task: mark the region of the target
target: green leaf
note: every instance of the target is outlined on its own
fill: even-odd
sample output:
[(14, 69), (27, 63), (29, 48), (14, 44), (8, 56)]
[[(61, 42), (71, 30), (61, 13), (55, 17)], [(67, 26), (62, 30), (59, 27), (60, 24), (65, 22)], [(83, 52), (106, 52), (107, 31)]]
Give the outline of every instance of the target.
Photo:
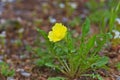
[(88, 33), (90, 29), (90, 20), (87, 18), (85, 22), (82, 27), (82, 36), (86, 36)]
[(44, 66), (45, 62), (45, 60), (43, 59), (38, 59), (38, 61), (37, 59), (35, 63), (36, 65), (42, 67), (40, 66)]
[(116, 65), (117, 69), (120, 70), (120, 63), (119, 61)]
[(93, 74), (95, 73), (91, 74), (85, 74), (82, 76), (88, 76), (93, 78), (94, 79), (98, 78), (96, 79), (100, 80), (104, 80), (103, 79), (99, 74)]
[(98, 79), (99, 80), (103, 80), (103, 79), (99, 74), (96, 76)]
[(114, 30), (115, 24), (115, 20), (117, 17), (119, 12), (120, 6), (120, 2), (118, 2), (117, 6), (115, 5), (117, 7), (113, 8), (112, 9), (110, 14), (111, 16), (110, 15), (109, 27), (109, 31), (112, 32), (113, 28)]
[(2, 65), (0, 70), (2, 75), (7, 77), (8, 76), (14, 76), (15, 72), (13, 69), (9, 69), (9, 66), (6, 64), (4, 64)]
[(50, 77), (46, 80), (65, 80), (65, 78), (61, 77)]
[(86, 51), (90, 51), (90, 49), (94, 47), (96, 38), (96, 36), (93, 36), (93, 37), (89, 39), (86, 45), (87, 45)]
[(37, 31), (44, 37), (44, 39), (48, 40), (47, 33), (44, 31), (38, 28), (37, 27)]
[(4, 65), (6, 64), (4, 62), (0, 62), (0, 68), (3, 64)]
[(80, 17), (76, 17), (71, 21), (69, 23), (71, 27), (79, 26), (81, 22), (81, 18)]
[(52, 68), (56, 68), (58, 67), (54, 64), (49, 62), (50, 63), (46, 63), (45, 66)]
[(26, 45), (25, 47), (27, 50), (27, 51), (31, 52), (32, 51), (32, 47), (30, 45)]
[(99, 58), (96, 62), (96, 63), (93, 64), (92, 67), (95, 67), (93, 66), (97, 67), (101, 67), (108, 63), (109, 58), (104, 56), (104, 57)]
[(70, 32), (68, 32), (67, 35), (66, 40), (67, 44), (67, 48), (70, 50), (71, 53), (74, 49), (75, 51), (74, 46), (74, 40)]

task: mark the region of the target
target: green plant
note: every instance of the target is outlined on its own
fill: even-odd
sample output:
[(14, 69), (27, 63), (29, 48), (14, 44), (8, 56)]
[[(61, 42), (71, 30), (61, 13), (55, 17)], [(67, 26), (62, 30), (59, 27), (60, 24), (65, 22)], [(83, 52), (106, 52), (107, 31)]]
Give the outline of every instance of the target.
[(91, 78), (96, 79), (97, 78), (99, 80), (103, 80), (103, 78), (98, 74), (93, 74), (95, 73), (91, 74), (84, 74), (83, 76), (93, 77)]
[[(117, 18), (119, 13), (120, 13), (120, 8), (119, 10), (120, 6), (120, 2), (116, 0), (117, 1), (113, 0), (110, 0), (102, 2), (99, 2), (99, 5), (97, 1), (92, 0), (88, 2), (87, 1), (86, 6), (90, 9), (90, 13), (89, 16), (90, 20), (93, 24), (97, 24), (97, 26), (99, 26), (101, 32), (105, 32), (109, 30), (111, 33), (112, 31), (115, 27), (115, 24), (114, 26), (115, 22), (116, 18)], [(106, 26), (109, 26), (109, 29), (106, 29)]]
[(119, 13), (120, 13), (119, 9), (120, 11), (120, 2), (113, 4), (117, 6), (113, 7), (110, 13), (110, 17), (109, 26), (109, 32), (113, 34), (113, 38), (111, 40), (112, 48), (117, 48), (117, 45), (118, 47), (120, 43), (120, 39), (119, 35), (120, 37), (119, 24), (115, 24), (117, 18)]
[[(54, 30), (49, 32), (49, 36), (45, 31), (38, 29), (37, 29), (44, 38), (45, 40), (44, 42), (45, 46), (43, 49), (42, 47), (35, 50), (38, 54), (39, 53), (40, 58), (37, 62), (37, 63), (39, 66), (43, 66), (52, 67), (50, 68), (58, 70), (60, 71), (68, 77), (72, 79), (75, 78), (77, 78), (86, 73), (90, 71), (94, 71), (100, 68), (106, 68), (105, 64), (109, 63), (108, 62), (108, 57), (102, 56), (102, 57), (97, 54), (102, 48), (107, 41), (108, 43), (109, 37), (110, 39), (110, 34), (106, 33), (103, 33), (95, 35), (91, 37), (87, 36), (89, 35), (90, 23), (89, 19), (86, 19), (86, 20), (82, 27), (82, 34), (79, 39), (75, 39), (71, 34), (70, 31), (67, 31), (66, 35), (63, 39), (63, 37), (60, 38), (61, 34), (61, 32), (63, 36), (63, 32), (60, 30), (64, 30), (60, 27), (64, 25), (57, 25), (58, 33), (57, 30), (54, 28), (56, 25), (52, 28)], [(56, 39), (59, 38), (61, 39)]]
[(116, 5), (118, 6), (113, 7), (110, 13), (110, 17), (109, 26), (109, 31), (112, 32), (112, 31), (115, 27), (115, 20), (117, 17), (119, 12), (120, 6), (120, 2)]
[(116, 65), (117, 69), (120, 70), (120, 63), (119, 61)]
[(72, 20), (69, 22), (69, 24), (71, 27), (80, 26), (81, 22), (81, 18), (79, 16), (77, 17), (76, 17)]
[(6, 77), (10, 76), (14, 76), (15, 72), (13, 69), (9, 69), (9, 66), (4, 62), (0, 62), (0, 74), (1, 74)]
[(66, 80), (62, 77), (50, 77), (46, 80)]
[(102, 7), (104, 7), (105, 3), (104, 1), (100, 1), (98, 5), (98, 1), (94, 0), (91, 0), (89, 1), (85, 4), (87, 8), (91, 11), (94, 11)]
[[(91, 22), (98, 25), (103, 21), (104, 18), (106, 21), (108, 20), (110, 15), (109, 16), (109, 11), (105, 9), (106, 10), (101, 9), (103, 10), (98, 10), (94, 11), (91, 13), (90, 13), (89, 17)], [(99, 18), (98, 19), (98, 17), (99, 17)]]

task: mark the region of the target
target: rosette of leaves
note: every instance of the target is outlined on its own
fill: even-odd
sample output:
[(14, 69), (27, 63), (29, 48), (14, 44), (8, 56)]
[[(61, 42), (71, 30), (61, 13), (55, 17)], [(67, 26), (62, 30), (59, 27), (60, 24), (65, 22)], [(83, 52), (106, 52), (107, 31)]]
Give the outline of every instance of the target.
[(91, 37), (89, 37), (90, 26), (90, 22), (89, 19), (86, 19), (86, 20), (82, 27), (82, 33), (78, 38), (74, 38), (70, 32), (69, 30), (67, 33), (67, 34), (63, 40), (57, 42), (53, 42), (49, 41), (48, 36), (47, 38), (48, 34), (44, 31), (39, 29), (37, 29), (39, 33), (43, 36), (45, 41), (44, 42), (44, 48), (42, 47), (40, 47), (35, 50), (37, 54), (39, 54), (40, 57), (38, 61), (37, 60), (37, 65), (42, 66), (46, 66), (51, 68), (51, 69), (60, 71), (67, 76), (67, 77), (72, 79), (77, 78), (82, 76), (86, 76), (84, 74), (88, 73), (88, 72), (97, 70), (101, 68), (107, 68), (106, 65), (108, 62), (109, 58), (105, 56), (102, 56), (98, 55), (98, 54), (106, 43), (109, 41), (111, 35), (108, 33), (103, 33), (97, 34)]

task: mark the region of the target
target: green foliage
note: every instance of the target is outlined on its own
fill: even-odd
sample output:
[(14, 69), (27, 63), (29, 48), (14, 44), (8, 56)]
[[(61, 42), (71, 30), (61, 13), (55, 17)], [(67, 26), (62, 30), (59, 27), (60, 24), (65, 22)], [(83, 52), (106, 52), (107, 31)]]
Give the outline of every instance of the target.
[(118, 6), (119, 0), (107, 0), (106, 2), (108, 10), (109, 9), (110, 9), (116, 6), (117, 4)]
[(47, 37), (47, 33), (45, 31), (38, 29), (36, 30), (41, 33), (41, 34), (45, 39), (45, 40), (49, 39)]
[(103, 80), (103, 78), (98, 74), (85, 74), (82, 76), (88, 76), (93, 78), (94, 79)]
[(100, 57), (99, 61), (95, 61), (97, 62), (92, 65), (94, 67), (98, 67), (99, 68), (103, 66), (105, 65), (103, 64), (107, 64), (109, 59), (110, 58), (103, 56), (105, 57)]
[[(90, 12), (89, 16), (90, 20), (92, 23), (97, 25), (98, 26), (99, 26), (101, 32), (105, 32), (109, 30), (111, 32), (115, 27), (115, 20), (118, 16), (120, 13), (120, 2), (116, 0), (112, 0), (104, 1), (100, 0), (99, 5), (98, 2), (94, 0), (90, 0), (90, 1), (86, 3), (86, 6), (89, 8)], [(109, 29), (106, 29), (106, 26), (109, 26)]]
[(88, 10), (94, 11), (101, 7), (103, 7), (105, 3), (101, 1), (100, 1), (98, 5), (98, 2), (95, 0), (91, 0), (86, 3), (86, 7), (90, 9)]
[(95, 24), (99, 24), (98, 25), (103, 22), (103, 19), (106, 23), (109, 18), (110, 14), (109, 15), (110, 12), (109, 11), (105, 9), (105, 11), (103, 8), (102, 10), (98, 10), (91, 12), (91, 14), (89, 16), (91, 22)]
[(46, 80), (65, 80), (65, 78), (61, 77), (50, 77)]
[(117, 69), (120, 70), (120, 63), (119, 61), (116, 65)]
[(119, 13), (120, 13), (120, 2), (112, 4), (116, 7), (112, 7), (112, 9), (110, 13), (111, 17), (110, 15), (109, 28), (110, 33), (114, 34), (113, 35), (113, 38), (111, 39), (111, 43), (113, 47), (117, 47), (120, 43), (119, 33), (120, 35), (119, 30), (119, 24), (115, 25), (116, 19), (117, 18)]
[(89, 19), (86, 19), (86, 21), (83, 25), (82, 30), (82, 37), (86, 36), (88, 33), (90, 29), (90, 23)]
[(110, 13), (110, 17), (109, 26), (109, 31), (112, 32), (112, 31), (115, 27), (115, 20), (117, 17), (119, 12), (120, 6), (120, 2), (116, 5), (118, 6), (113, 7)]
[(80, 26), (81, 22), (81, 18), (80, 17), (75, 17), (71, 22), (70, 20), (69, 24), (71, 27)]
[(15, 72), (13, 69), (9, 69), (9, 67), (6, 63), (2, 62), (0, 62), (0, 72), (3, 76), (7, 77), (10, 76), (14, 76)]
[[(82, 34), (79, 39), (74, 39), (69, 31), (68, 32), (65, 39), (61, 41), (54, 43), (49, 41), (47, 37), (47, 33), (39, 29), (37, 29), (39, 32), (44, 38), (45, 39), (44, 44), (45, 47), (44, 48), (40, 47), (35, 49), (35, 51), (38, 55), (39, 54), (40, 59), (37, 60), (37, 65), (41, 66), (45, 66), (49, 67), (53, 69), (56, 69), (60, 71), (70, 78), (75, 78), (79, 77), (87, 72), (94, 70), (96, 70), (100, 68), (106, 68), (105, 64), (109, 63), (108, 62), (108, 58), (103, 56), (104, 57), (99, 56), (97, 53), (101, 50), (104, 45), (105, 44), (109, 41), (110, 37), (110, 34), (106, 33), (103, 33), (95, 35), (91, 37), (89, 37), (90, 23), (89, 19), (86, 19), (86, 20), (82, 27)], [(79, 47), (78, 44), (78, 43), (80, 43)], [(101, 80), (100, 78), (99, 80)]]

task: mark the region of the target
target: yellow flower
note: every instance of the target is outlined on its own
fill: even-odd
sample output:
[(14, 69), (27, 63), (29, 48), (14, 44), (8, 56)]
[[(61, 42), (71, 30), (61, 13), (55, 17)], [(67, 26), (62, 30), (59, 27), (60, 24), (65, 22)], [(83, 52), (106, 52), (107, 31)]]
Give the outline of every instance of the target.
[(60, 23), (57, 23), (53, 26), (52, 31), (49, 32), (48, 37), (50, 41), (55, 42), (62, 40), (65, 36), (67, 31), (67, 30), (66, 26), (65, 26)]

